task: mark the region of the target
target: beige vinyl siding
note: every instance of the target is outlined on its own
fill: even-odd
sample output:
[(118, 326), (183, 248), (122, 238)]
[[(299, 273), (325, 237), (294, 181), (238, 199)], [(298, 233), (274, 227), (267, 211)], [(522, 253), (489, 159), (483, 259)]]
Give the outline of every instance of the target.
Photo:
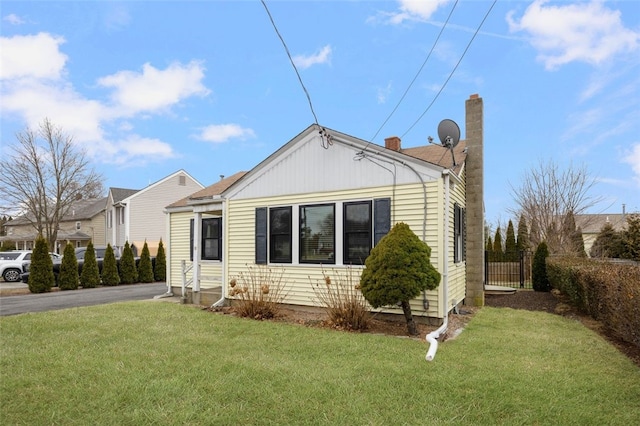
[(106, 242), (105, 230), (106, 226), (105, 212), (101, 212), (93, 217), (89, 225), (91, 232), (85, 232), (92, 237), (92, 241), (94, 245), (105, 246)]
[[(241, 272), (248, 274), (247, 265), (254, 265), (255, 255), (255, 208), (308, 204), (340, 202), (386, 198), (392, 198), (392, 225), (397, 222), (406, 222), (421, 239), (423, 232), (423, 222), (424, 200), (422, 184), (410, 184), (395, 187), (356, 189), (346, 191), (284, 196), (268, 198), (237, 200), (229, 200), (227, 217), (234, 218), (226, 224), (227, 235), (225, 251), (228, 264), (228, 278), (238, 278)], [(350, 267), (339, 265), (313, 265), (285, 264), (280, 266), (271, 264), (267, 267), (277, 272), (284, 270), (283, 281), (287, 286), (288, 295), (285, 303), (313, 306), (319, 306), (318, 302), (312, 287), (323, 279), (323, 270), (335, 279), (341, 277), (345, 279), (350, 270), (358, 276), (353, 282), (358, 283), (361, 266)], [(438, 241), (440, 235), (438, 213), (442, 209), (441, 200), (438, 196), (440, 181), (432, 181), (426, 183), (427, 203), (427, 216), (425, 232), (426, 241), (432, 249), (431, 262), (440, 270), (438, 256), (440, 252)], [(428, 292), (430, 307), (428, 314), (433, 317), (437, 312), (437, 291)], [(422, 297), (412, 304), (416, 315), (426, 315), (422, 307)], [(342, 236), (336, 236), (336, 245), (341, 244)]]
[[(170, 286), (179, 287), (182, 285), (181, 261), (185, 260), (189, 266), (190, 262), (190, 219), (194, 217), (192, 212), (182, 212), (180, 213), (173, 213), (169, 214), (170, 228), (169, 242), (166, 247), (167, 261), (169, 265), (167, 279)], [(192, 277), (190, 272), (188, 278)]]
[[(168, 261), (170, 264), (168, 279), (171, 286), (176, 287), (182, 287), (182, 259), (186, 262), (187, 267), (191, 266), (192, 262), (190, 259), (190, 221), (195, 217), (192, 212), (170, 213), (170, 242), (168, 250)], [(201, 290), (222, 285), (223, 269), (222, 261), (200, 260), (200, 275), (201, 279), (200, 286)], [(187, 280), (193, 277), (191, 270), (187, 274)], [(203, 215), (202, 219), (214, 216)], [(223, 259), (226, 256), (223, 250)]]
[(129, 219), (129, 234), (127, 238), (129, 242), (146, 240), (150, 243), (157, 243), (161, 238), (166, 241), (166, 225), (165, 220), (164, 207), (201, 189), (201, 185), (186, 176), (185, 185), (179, 185), (179, 179), (180, 175), (174, 175), (152, 187), (141, 191), (135, 194), (128, 199)]

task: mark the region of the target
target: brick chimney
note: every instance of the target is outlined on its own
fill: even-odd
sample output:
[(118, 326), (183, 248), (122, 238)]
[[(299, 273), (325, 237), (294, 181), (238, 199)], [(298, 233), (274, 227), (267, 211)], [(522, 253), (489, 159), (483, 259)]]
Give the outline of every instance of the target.
[(392, 136), (388, 138), (385, 138), (385, 148), (399, 152), (401, 149), (401, 139), (396, 136)]
[(483, 142), (483, 101), (478, 94), (473, 94), (465, 103), (466, 126), (465, 133), (467, 147), (466, 170), (466, 289), (465, 305), (484, 306), (484, 211)]

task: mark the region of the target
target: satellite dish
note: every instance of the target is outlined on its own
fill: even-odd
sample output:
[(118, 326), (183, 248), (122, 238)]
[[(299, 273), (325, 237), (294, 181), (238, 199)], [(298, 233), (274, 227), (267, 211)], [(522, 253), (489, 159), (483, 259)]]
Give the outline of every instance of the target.
[(460, 139), (460, 130), (458, 125), (452, 120), (448, 119), (444, 119), (439, 123), (438, 128), (438, 135), (442, 145), (447, 148), (452, 149), (459, 143)]

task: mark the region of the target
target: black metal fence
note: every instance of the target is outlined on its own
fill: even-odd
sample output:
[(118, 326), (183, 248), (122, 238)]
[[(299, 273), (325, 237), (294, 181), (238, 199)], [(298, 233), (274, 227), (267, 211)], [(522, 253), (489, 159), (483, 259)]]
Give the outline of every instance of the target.
[(532, 253), (529, 251), (521, 251), (514, 253), (497, 253), (485, 251), (485, 285), (489, 285), (502, 286), (516, 288), (532, 289)]

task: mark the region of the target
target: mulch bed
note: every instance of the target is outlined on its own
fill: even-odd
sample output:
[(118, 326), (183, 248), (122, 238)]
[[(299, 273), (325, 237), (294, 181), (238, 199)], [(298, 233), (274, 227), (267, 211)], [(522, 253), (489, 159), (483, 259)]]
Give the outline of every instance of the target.
[(550, 292), (539, 292), (527, 290), (520, 290), (513, 294), (497, 295), (485, 295), (485, 305), (487, 306), (529, 310), (534, 311), (544, 311), (550, 313), (556, 314), (579, 321), (585, 326), (591, 329), (599, 334), (640, 367), (640, 347), (624, 341), (614, 336), (605, 328), (603, 324), (586, 315), (579, 312), (569, 304), (563, 295), (556, 291)]

